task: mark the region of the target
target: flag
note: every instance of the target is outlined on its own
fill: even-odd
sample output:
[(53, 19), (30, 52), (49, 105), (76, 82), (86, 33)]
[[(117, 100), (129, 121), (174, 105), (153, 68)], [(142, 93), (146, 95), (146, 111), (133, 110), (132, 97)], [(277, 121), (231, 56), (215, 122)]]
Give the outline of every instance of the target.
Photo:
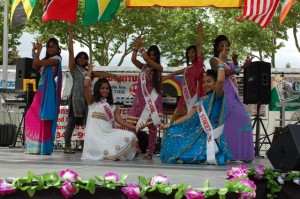
[(11, 8), (10, 23), (12, 27), (13, 27), (24, 24), (28, 21), (34, 7), (36, 2), (36, 0), (11, 0)]
[(126, 0), (126, 7), (205, 7), (212, 6), (222, 8), (240, 8), (242, 5), (242, 0), (207, 0), (203, 1), (199, 0)]
[(246, 0), (245, 3), (244, 8), (243, 15), (236, 20), (240, 20), (247, 19), (257, 23), (264, 28), (266, 28), (270, 22), (273, 17), (275, 12), (278, 7), (280, 0)]
[(78, 5), (78, 0), (44, 0), (44, 3), (42, 21), (45, 22), (51, 20), (59, 20), (72, 22), (76, 22), (76, 16)]
[(85, 9), (84, 13), (83, 24), (84, 26), (88, 26), (98, 22), (108, 22), (112, 20), (112, 19), (115, 15), (118, 9), (120, 4), (120, 0), (86, 0)]
[(280, 19), (279, 21), (280, 25), (281, 25), (284, 19), (289, 11), (291, 7), (294, 2), (294, 0), (285, 0), (285, 1), (282, 6), (282, 9), (280, 15)]

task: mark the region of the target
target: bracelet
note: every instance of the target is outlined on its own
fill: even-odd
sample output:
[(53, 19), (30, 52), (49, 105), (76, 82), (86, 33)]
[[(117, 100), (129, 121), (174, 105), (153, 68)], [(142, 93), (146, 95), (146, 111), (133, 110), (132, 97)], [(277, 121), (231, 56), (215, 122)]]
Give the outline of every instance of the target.
[(218, 69), (224, 69), (224, 65), (220, 65), (219, 64)]
[(138, 52), (138, 48), (133, 48), (133, 52), (137, 53)]
[(241, 67), (237, 67), (236, 69), (235, 67), (235, 71), (237, 74), (241, 72), (242, 68)]
[(143, 48), (138, 51), (142, 54), (146, 52), (147, 51)]
[(85, 76), (85, 79), (89, 79), (91, 82), (91, 77)]

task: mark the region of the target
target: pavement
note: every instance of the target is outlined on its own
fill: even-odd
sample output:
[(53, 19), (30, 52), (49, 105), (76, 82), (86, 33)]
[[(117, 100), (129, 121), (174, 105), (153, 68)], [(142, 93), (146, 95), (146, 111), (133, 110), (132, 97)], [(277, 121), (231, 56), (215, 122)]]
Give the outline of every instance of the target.
[(72, 169), (83, 179), (90, 179), (97, 175), (100, 176), (108, 172), (114, 172), (120, 175), (127, 174), (128, 176), (126, 180), (127, 183), (138, 183), (138, 176), (151, 177), (157, 174), (162, 174), (168, 177), (171, 184), (179, 184), (177, 183), (189, 184), (193, 187), (203, 187), (205, 179), (209, 179), (211, 186), (217, 188), (224, 187), (224, 183), (226, 178), (226, 172), (227, 168), (244, 164), (247, 168), (254, 167), (260, 164), (264, 165), (268, 168), (273, 168), (267, 157), (259, 157), (250, 163), (243, 163), (239, 161), (233, 161), (229, 162), (224, 166), (190, 164), (166, 164), (162, 163), (157, 155), (154, 155), (152, 160), (143, 160), (142, 157), (137, 157), (130, 161), (99, 161), (81, 160), (81, 152), (79, 151), (74, 154), (64, 154), (62, 150), (57, 150), (52, 153), (52, 155), (36, 155), (24, 154), (24, 149), (20, 148), (16, 148), (0, 147), (0, 178), (13, 177), (22, 177), (26, 176), (29, 169), (37, 175), (45, 173), (59, 172), (61, 170)]

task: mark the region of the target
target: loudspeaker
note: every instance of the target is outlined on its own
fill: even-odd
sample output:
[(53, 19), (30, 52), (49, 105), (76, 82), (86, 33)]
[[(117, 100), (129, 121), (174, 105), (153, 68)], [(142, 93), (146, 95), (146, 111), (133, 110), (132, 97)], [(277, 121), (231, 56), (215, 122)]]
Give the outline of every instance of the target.
[(260, 61), (255, 61), (257, 62), (252, 62), (244, 71), (244, 79), (243, 96), (244, 104), (269, 104), (271, 100), (271, 64), (266, 62)]
[(279, 169), (285, 171), (291, 171), (295, 170), (300, 171), (300, 125), (293, 124), (289, 124), (278, 137), (271, 146), (269, 150), (267, 152), (267, 156), (275, 169)]
[(29, 58), (18, 58), (16, 62), (16, 71), (15, 88), (15, 92), (20, 93), (24, 93), (23, 88), (23, 79), (35, 79), (36, 81), (36, 90), (38, 86), (39, 77), (40, 77), (38, 70), (32, 68), (33, 59)]

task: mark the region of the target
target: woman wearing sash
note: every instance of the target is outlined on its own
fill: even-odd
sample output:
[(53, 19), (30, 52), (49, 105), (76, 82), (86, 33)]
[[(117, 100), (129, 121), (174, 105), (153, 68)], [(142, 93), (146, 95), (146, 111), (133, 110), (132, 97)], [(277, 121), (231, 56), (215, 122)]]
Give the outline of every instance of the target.
[[(252, 127), (250, 117), (245, 109), (243, 104), (239, 96), (236, 78), (236, 74), (237, 74), (244, 68), (251, 64), (252, 58), (247, 57), (247, 58), (243, 66), (240, 67), (237, 60), (238, 56), (235, 52), (232, 55), (232, 60), (226, 59), (224, 64), (226, 77), (225, 81), (224, 90), (226, 94), (227, 111), (226, 114), (226, 122), (224, 128), (224, 134), (227, 141), (229, 147), (232, 152), (233, 156), (231, 160), (241, 160), (245, 162), (251, 162), (254, 158), (254, 153), (253, 138)], [(214, 42), (214, 57), (210, 61), (211, 68), (217, 70), (219, 52), (221, 52), (223, 48), (230, 48), (230, 43), (225, 35), (219, 35)]]
[(191, 112), (177, 120), (162, 126), (163, 129), (167, 129), (163, 138), (160, 156), (161, 161), (165, 163), (193, 163), (200, 164), (204, 163), (211, 164), (224, 165), (226, 161), (231, 158), (231, 153), (228, 147), (225, 139), (223, 133), (224, 122), (226, 110), (225, 94), (223, 88), (225, 79), (224, 64), (223, 60), (226, 56), (229, 50), (225, 49), (219, 54), (218, 70), (218, 74), (212, 70), (207, 70), (203, 81), (203, 85), (206, 95), (198, 100)]
[[(65, 139), (65, 146), (64, 153), (71, 154), (75, 154), (71, 147), (71, 140), (74, 129), (76, 125), (80, 126), (84, 126), (86, 124), (87, 110), (88, 109), (84, 93), (84, 78), (87, 73), (88, 69), (87, 69), (89, 58), (88, 54), (85, 52), (79, 52), (74, 59), (73, 38), (73, 30), (70, 28), (68, 28), (69, 38), (68, 50), (69, 52), (69, 69), (72, 76), (73, 82), (69, 100), (69, 112), (68, 116), (69, 118), (68, 123), (66, 128)], [(120, 82), (122, 80), (118, 77), (119, 76), (104, 72), (92, 72), (92, 77), (113, 77), (116, 81)]]
[[(136, 129), (139, 129), (143, 126), (147, 126), (149, 130), (149, 136), (148, 145), (147, 149), (146, 154), (142, 159), (150, 160), (155, 150), (155, 147), (157, 135), (157, 126), (159, 126), (163, 120), (162, 94), (161, 93), (161, 77), (163, 69), (160, 63), (160, 53), (159, 48), (155, 45), (151, 45), (147, 52), (142, 46), (143, 38), (137, 39), (134, 43), (135, 48), (133, 50), (132, 57), (132, 61), (135, 66), (141, 70), (139, 77), (137, 86), (137, 90), (132, 106), (130, 110), (126, 121), (134, 125), (136, 125)], [(140, 52), (143, 58), (146, 62), (146, 64), (141, 63), (137, 58), (138, 51)], [(141, 152), (137, 144), (137, 154), (138, 156)]]
[(198, 98), (203, 96), (204, 94), (202, 83), (204, 75), (204, 69), (203, 58), (201, 52), (202, 41), (203, 33), (203, 23), (200, 21), (198, 25), (198, 30), (197, 41), (196, 45), (189, 46), (186, 50), (186, 56), (187, 68), (176, 71), (164, 77), (163, 76), (163, 81), (172, 77), (175, 75), (179, 75), (183, 74), (182, 91), (182, 95), (177, 105), (177, 107), (172, 117), (172, 121), (176, 120), (185, 115), (191, 111), (197, 99)]
[(88, 72), (84, 80), (84, 90), (86, 99), (88, 106), (88, 114), (85, 135), (85, 143), (81, 159), (94, 160), (132, 160), (136, 153), (136, 145), (137, 139), (134, 133), (128, 131), (115, 128), (114, 121), (125, 127), (134, 130), (136, 127), (122, 120), (118, 108), (113, 103), (113, 99), (111, 87), (108, 80), (105, 78), (100, 78), (95, 82), (92, 95), (90, 87), (91, 85), (91, 78), (93, 66), (89, 63)]
[(38, 89), (34, 96), (33, 101), (26, 114), (25, 119), (25, 146), (26, 150), (25, 153), (43, 155), (50, 155), (53, 151), (53, 142), (55, 138), (57, 121), (59, 109), (61, 95), (62, 77), (60, 49), (58, 39), (52, 38), (48, 40), (46, 47), (46, 56), (41, 61), (39, 57), (42, 49), (42, 44), (38, 42), (33, 43), (32, 53), (33, 59), (33, 63), (32, 67), (40, 70), (41, 76), (38, 85)]

